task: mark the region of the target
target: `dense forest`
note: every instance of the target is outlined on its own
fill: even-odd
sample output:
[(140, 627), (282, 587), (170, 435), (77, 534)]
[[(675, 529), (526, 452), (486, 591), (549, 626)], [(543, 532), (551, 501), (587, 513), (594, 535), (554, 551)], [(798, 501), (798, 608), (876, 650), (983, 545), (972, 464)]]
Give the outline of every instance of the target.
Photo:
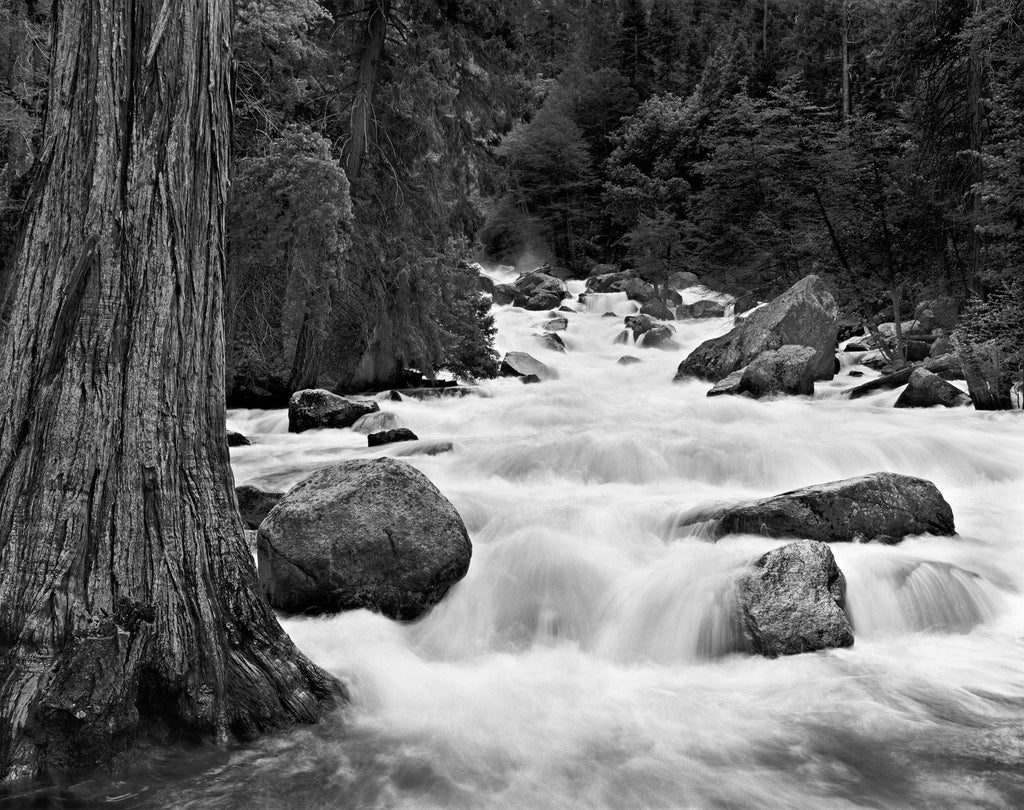
[[(556, 0), (403, 2), (399, 0), (244, 0), (235, 10), (234, 170), (228, 227), (227, 313), (229, 398), (238, 405), (282, 404), (291, 392), (318, 384), (345, 392), (379, 388), (446, 370), (469, 378), (494, 374), (491, 322), (466, 259), (480, 255), (528, 269), (546, 260), (582, 278), (597, 264), (634, 268), (654, 284), (683, 269), (725, 292), (770, 297), (810, 271), (827, 277), (838, 290), (845, 320), (855, 325), (888, 308), (883, 320), (899, 322), (926, 295), (951, 294), (969, 311), (964, 327), (976, 341), (998, 336), (1019, 368), (1022, 289), (1024, 41), (1020, 3), (1013, 0), (947, 2), (847, 0), (625, 0), (585, 3)], [(4, 0), (0, 19), (0, 249), (9, 249), (30, 185), (45, 97), (50, 19), (45, 3)]]

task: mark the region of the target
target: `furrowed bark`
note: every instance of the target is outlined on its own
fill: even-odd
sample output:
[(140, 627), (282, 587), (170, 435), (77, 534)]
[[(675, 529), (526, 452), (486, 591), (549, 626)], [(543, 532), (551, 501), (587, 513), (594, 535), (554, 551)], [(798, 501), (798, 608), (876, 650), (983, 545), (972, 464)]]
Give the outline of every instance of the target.
[(230, 13), (228, 0), (56, 0), (48, 108), (40, 170), (0, 326), (0, 420), (0, 775), (8, 780), (44, 771), (76, 771), (107, 763), (134, 743), (155, 736), (245, 738), (286, 723), (316, 721), (342, 688), (295, 649), (262, 596), (237, 511), (225, 437), (222, 302), (224, 223), (230, 129)]

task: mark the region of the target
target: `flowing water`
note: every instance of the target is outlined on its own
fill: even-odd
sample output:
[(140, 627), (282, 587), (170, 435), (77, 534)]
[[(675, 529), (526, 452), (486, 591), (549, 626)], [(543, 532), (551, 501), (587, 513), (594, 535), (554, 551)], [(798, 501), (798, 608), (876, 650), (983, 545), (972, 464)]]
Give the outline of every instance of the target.
[[(569, 317), (565, 355), (541, 347), (534, 336), (546, 314), (498, 308), (498, 350), (525, 350), (556, 369), (560, 379), (531, 386), (506, 378), (482, 384), (480, 397), (380, 403), (423, 440), (368, 451), (365, 436), (346, 429), (289, 435), (285, 411), (229, 412), (229, 425), (259, 443), (232, 451), (236, 480), (272, 488), (288, 487), (319, 466), (351, 458), (398, 455), (424, 472), (460, 510), (474, 543), (470, 572), (428, 616), (413, 624), (396, 623), (364, 611), (282, 622), (301, 649), (351, 687), (352, 706), (321, 726), (270, 738), (227, 755), (199, 749), (143, 791), (124, 785), (123, 802), (182, 808), (679, 808), (1024, 807), (1024, 541), (1024, 424), (1019, 413), (985, 414), (968, 409), (894, 410), (898, 390), (851, 402), (838, 393), (855, 383), (849, 363), (811, 399), (706, 398), (707, 383), (672, 383), (676, 365), (698, 342), (729, 329), (731, 319), (677, 322), (678, 352), (617, 344), (623, 316), (636, 308), (621, 295), (605, 295)], [(780, 541), (735, 536), (712, 544), (683, 527), (682, 515), (698, 508), (885, 469), (934, 480), (953, 507), (960, 536), (912, 538), (895, 547), (838, 544), (832, 549), (848, 580), (848, 608), (857, 637), (853, 648), (770, 660), (733, 652), (728, 590), (739, 569)], [(615, 363), (624, 352), (642, 358), (635, 366)]]

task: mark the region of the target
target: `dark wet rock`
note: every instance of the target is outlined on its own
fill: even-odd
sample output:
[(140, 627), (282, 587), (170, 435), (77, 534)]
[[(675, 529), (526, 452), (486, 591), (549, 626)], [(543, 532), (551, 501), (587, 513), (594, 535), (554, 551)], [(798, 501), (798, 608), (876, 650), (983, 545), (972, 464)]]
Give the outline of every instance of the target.
[(288, 405), (289, 432), (298, 433), (317, 428), (350, 428), (361, 416), (378, 411), (379, 407), (376, 402), (350, 399), (321, 389), (307, 389), (293, 394)]
[(389, 458), (345, 462), (318, 470), (291, 490), (260, 526), (257, 543), (260, 580), (273, 606), (281, 611), (319, 613), (364, 608), (398, 619), (413, 620), (438, 602), (468, 570), (472, 549), (466, 529), (456, 509), (423, 474), (405, 462)]
[(673, 313), (664, 301), (654, 299), (643, 304), (640, 309), (640, 313), (651, 317), (657, 320), (668, 321), (676, 319)]
[(743, 368), (736, 371), (719, 381), (708, 391), (707, 396), (710, 397), (726, 395), (739, 395), (743, 393), (740, 388), (741, 381), (747, 368)]
[(500, 370), (501, 376), (518, 376), (523, 377), (532, 375), (541, 380), (548, 380), (557, 378), (556, 371), (524, 352), (508, 352), (502, 360)]
[(520, 275), (512, 284), (495, 286), (493, 299), (496, 304), (510, 304), (536, 311), (557, 308), (569, 294), (562, 280), (539, 270)]
[(624, 323), (627, 329), (632, 331), (634, 340), (639, 340), (640, 337), (655, 326), (655, 321), (650, 315), (644, 314), (628, 316), (624, 317)]
[(617, 360), (617, 364), (625, 366), (632, 365), (636, 364), (641, 362), (640, 358), (630, 355), (624, 355)]
[(952, 338), (947, 335), (941, 334), (936, 336), (935, 340), (931, 345), (929, 356), (935, 358), (954, 352), (955, 348)]
[(419, 437), (407, 428), (398, 428), (374, 433), (368, 434), (368, 447), (375, 447), (395, 443), (409, 441), (417, 441)]
[(759, 354), (788, 344), (809, 346), (815, 350), (816, 356), (812, 366), (815, 379), (830, 379), (833, 375), (837, 331), (838, 311), (834, 298), (820, 278), (812, 275), (803, 279), (784, 293), (737, 324), (728, 334), (704, 342), (681, 363), (676, 378), (692, 376), (715, 381), (750, 363)]
[[(930, 358), (926, 360), (919, 366), (910, 366), (891, 372), (850, 389), (847, 393), (851, 399), (856, 399), (874, 392), (884, 390), (891, 390), (908, 383), (915, 368), (921, 367), (945, 379), (963, 379), (963, 368), (957, 354), (948, 354), (938, 358)], [(870, 358), (865, 358), (861, 362), (871, 368), (876, 368)]]
[(648, 283), (642, 279), (634, 277), (625, 282), (621, 287), (621, 291), (626, 293), (628, 299), (643, 304), (656, 299), (656, 290), (653, 284)]
[(542, 329), (549, 332), (565, 331), (568, 326), (568, 320), (563, 317), (556, 317), (544, 322), (541, 326)]
[(492, 295), (493, 303), (499, 305), (507, 305), (514, 304), (519, 294), (515, 287), (510, 284), (496, 284), (493, 290)]
[(658, 324), (645, 331), (638, 342), (638, 345), (644, 348), (655, 348), (663, 350), (677, 350), (680, 348), (678, 343), (674, 339), (674, 332), (671, 327), (664, 324)]
[(724, 317), (726, 313), (726, 305), (714, 300), (708, 299), (704, 299), (689, 305), (680, 305), (677, 309), (677, 317), (680, 319), (699, 319)]
[(399, 391), (392, 390), (388, 393), (387, 398), (388, 400), (393, 401), (400, 402), (404, 400), (404, 398)]
[(777, 394), (811, 396), (814, 391), (814, 384), (816, 353), (815, 349), (805, 346), (785, 345), (776, 350), (767, 351), (760, 354), (744, 369), (739, 385), (739, 393), (748, 393), (757, 398)]
[(971, 400), (977, 410), (1009, 410), (1013, 408), (1012, 395), (1013, 382), (1008, 362), (1001, 348), (995, 341), (975, 345), (971, 345), (955, 340), (957, 351), (968, 387)]
[(626, 284), (634, 278), (631, 272), (609, 272), (587, 278), (586, 288), (590, 293), (604, 293), (623, 292)]
[(964, 406), (970, 403), (970, 397), (948, 382), (944, 380), (937, 375), (922, 368), (917, 368), (911, 373), (907, 387), (900, 395), (895, 404), (896, 408), (925, 408), (937, 406), (952, 407)]
[(566, 349), (564, 341), (557, 333), (551, 332), (544, 333), (535, 335), (541, 345), (548, 349), (564, 353)]
[(768, 657), (775, 657), (851, 646), (855, 640), (845, 610), (846, 581), (826, 543), (804, 540), (768, 552), (759, 558), (738, 580), (736, 589), (740, 624), (746, 641), (752, 651)]
[(852, 370), (847, 374), (852, 378), (860, 378), (864, 376), (864, 372), (857, 370)]
[(538, 375), (534, 374), (527, 374), (519, 378), (523, 384), (533, 384), (540, 383), (542, 380)]
[(744, 314), (755, 308), (760, 302), (759, 298), (755, 293), (747, 292), (738, 296), (733, 303), (733, 311), (734, 315), (739, 316)]
[(666, 304), (671, 307), (675, 307), (682, 304), (682, 297), (676, 290), (669, 288), (662, 287), (662, 298)]
[(577, 313), (577, 310), (571, 307), (565, 305), (561, 305), (558, 309), (559, 312), (573, 313)]
[(240, 433), (235, 431), (227, 431), (227, 442), (229, 447), (233, 447), (250, 446), (252, 443), (247, 437)]
[(356, 432), (366, 434), (398, 428), (400, 425), (398, 418), (394, 413), (383, 411), (380, 411), (362, 416), (352, 425), (352, 429)]
[(815, 485), (763, 499), (724, 508), (714, 533), (719, 537), (731, 534), (757, 534), (769, 537), (795, 537), (830, 542), (896, 542), (907, 536), (927, 533), (946, 536), (956, 534), (952, 510), (934, 484), (927, 480), (888, 472), (880, 472), (859, 477)]
[(600, 316), (603, 318), (617, 318), (618, 316), (616, 313), (612, 312), (605, 312)]
[(250, 485), (243, 485), (235, 488), (240, 513), (244, 525), (249, 529), (256, 530), (269, 513), (281, 500), (284, 496), (284, 492), (269, 491)]
[(852, 342), (847, 344), (843, 351), (846, 352), (864, 352), (872, 350), (870, 347), (862, 343)]

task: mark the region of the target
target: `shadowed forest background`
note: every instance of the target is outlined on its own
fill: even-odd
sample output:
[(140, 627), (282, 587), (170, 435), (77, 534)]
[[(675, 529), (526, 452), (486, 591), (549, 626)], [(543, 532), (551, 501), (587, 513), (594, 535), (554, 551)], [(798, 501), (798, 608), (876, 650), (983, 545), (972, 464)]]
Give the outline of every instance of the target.
[[(799, 0), (435, 1), (245, 0), (236, 4), (234, 166), (228, 226), (227, 335), (229, 404), (280, 407), (294, 391), (319, 385), (343, 392), (387, 387), (446, 369), (466, 378), (494, 375), (493, 325), (467, 257), (482, 256), (529, 269), (541, 262), (582, 278), (598, 264), (634, 268), (656, 285), (678, 270), (696, 272), (715, 289), (766, 300), (809, 272), (825, 276), (838, 291), (844, 322), (895, 321), (925, 295), (949, 294), (968, 309), (961, 329), (976, 341), (996, 336), (1019, 374), (1023, 327), (1020, 270), (1024, 216), (1024, 37), (1020, 3), (1012, 0)], [(50, 20), (47, 3), (3, 0), (0, 4), (0, 252), (10, 251), (31, 182), (44, 106)]]

